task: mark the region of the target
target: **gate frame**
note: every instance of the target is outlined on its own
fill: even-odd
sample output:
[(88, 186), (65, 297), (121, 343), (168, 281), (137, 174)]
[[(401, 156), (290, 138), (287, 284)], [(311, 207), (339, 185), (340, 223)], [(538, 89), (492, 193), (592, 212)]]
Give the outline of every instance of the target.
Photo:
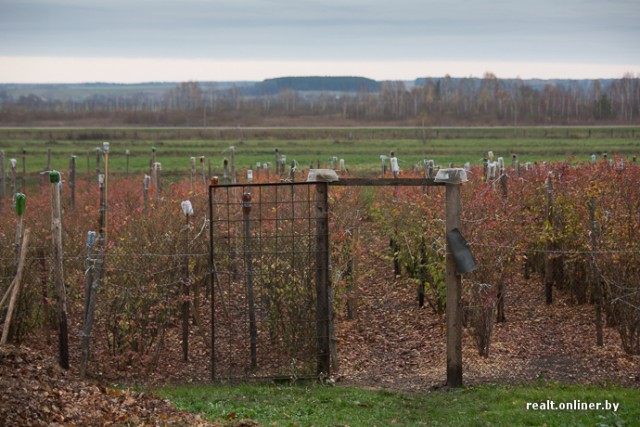
[[(432, 178), (344, 178), (337, 181), (329, 182), (320, 181), (300, 182), (258, 183), (217, 185), (215, 178), (209, 188), (209, 216), (213, 219), (213, 198), (216, 188), (239, 187), (278, 186), (288, 186), (294, 184), (312, 184), (316, 186), (316, 204), (317, 216), (316, 241), (319, 249), (316, 256), (317, 268), (316, 282), (317, 338), (319, 351), (317, 365), (318, 374), (324, 373), (328, 377), (331, 373), (331, 346), (329, 332), (332, 320), (329, 315), (329, 299), (331, 283), (329, 271), (329, 248), (328, 197), (329, 186), (388, 186), (392, 187), (407, 186), (419, 187), (438, 186), (446, 186), (445, 216), (446, 220), (446, 233), (456, 228), (460, 228), (461, 220), (460, 183), (437, 182)], [(446, 251), (446, 326), (447, 348), (446, 354), (447, 360), (447, 387), (461, 387), (463, 383), (462, 358), (462, 307), (461, 298), (462, 288), (461, 275), (456, 273), (456, 264), (447, 238)], [(215, 340), (214, 281), (218, 279), (213, 254), (213, 225), (211, 221), (209, 229), (209, 252), (211, 299), (211, 380), (216, 382), (215, 371)]]

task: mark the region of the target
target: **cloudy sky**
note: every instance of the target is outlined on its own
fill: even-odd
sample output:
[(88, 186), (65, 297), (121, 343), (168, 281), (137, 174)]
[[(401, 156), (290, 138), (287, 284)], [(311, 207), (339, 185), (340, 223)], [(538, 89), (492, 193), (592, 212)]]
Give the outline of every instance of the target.
[(545, 78), (596, 78), (619, 77), (628, 72), (640, 76), (640, 1), (636, 0), (117, 0), (0, 0), (0, 82), (111, 82), (259, 80), (287, 75), (354, 75), (379, 79), (411, 79), (428, 76), (481, 76), (488, 71), (500, 77)]

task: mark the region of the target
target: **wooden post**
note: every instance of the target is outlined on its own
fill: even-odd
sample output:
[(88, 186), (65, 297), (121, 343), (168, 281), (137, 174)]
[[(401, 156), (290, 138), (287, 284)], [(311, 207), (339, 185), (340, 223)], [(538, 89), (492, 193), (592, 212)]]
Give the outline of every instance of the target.
[[(447, 387), (461, 387), (463, 383), (462, 360), (462, 335), (461, 276), (456, 273), (456, 263), (450, 246), (447, 241), (446, 262), (446, 325), (447, 347)], [(454, 184), (446, 183), (446, 233), (456, 228), (460, 229), (461, 219), (460, 184)]]
[(243, 224), (244, 226), (244, 248), (246, 271), (246, 277), (247, 297), (249, 316), (250, 349), (251, 357), (251, 368), (253, 372), (257, 369), (257, 331), (255, 311), (255, 300), (253, 282), (253, 264), (251, 238), (250, 215), (251, 211), (252, 197), (250, 193), (245, 192), (242, 197)]
[(488, 180), (488, 162), (489, 162), (488, 158), (488, 154), (485, 152), (483, 156), (483, 179), (486, 183)]
[(128, 149), (125, 150), (126, 162), (126, 166), (125, 171), (127, 178), (129, 175), (129, 164), (130, 150)]
[(211, 178), (210, 186), (208, 190), (209, 196), (209, 202), (208, 200), (210, 222), (209, 227), (209, 270), (210, 306), (211, 353), (210, 354), (210, 367), (211, 373), (210, 377), (212, 381), (216, 381), (216, 348), (215, 344), (216, 338), (216, 325), (215, 306), (216, 302), (215, 293), (215, 285), (218, 279), (216, 272), (216, 268), (214, 260), (214, 233), (213, 229), (214, 223), (213, 219), (215, 214), (213, 205), (216, 201), (215, 196), (215, 186), (218, 185), (218, 177), (216, 176)]
[(95, 148), (96, 162), (96, 167), (95, 172), (96, 180), (101, 173), (100, 164), (100, 160), (102, 156), (102, 153), (100, 148), (98, 147)]
[(289, 180), (290, 178), (291, 182), (294, 182), (295, 178), (295, 173), (296, 169), (295, 160), (292, 160), (291, 162)]
[(109, 142), (103, 142), (104, 169), (104, 203), (103, 212), (104, 216), (102, 225), (103, 229), (103, 236), (102, 240), (103, 248), (106, 247), (107, 236), (108, 228), (108, 195), (109, 163)]
[(51, 169), (52, 151), (50, 147), (48, 147), (47, 150), (46, 165), (44, 170), (46, 171), (50, 171)]
[(195, 157), (191, 156), (193, 157), (190, 157), (190, 179), (191, 191), (193, 192), (195, 188), (195, 184), (196, 166)]
[(104, 256), (106, 237), (106, 197), (104, 175), (101, 174), (98, 180), (100, 188), (99, 231), (96, 245), (95, 256), (90, 259), (92, 248), (94, 244), (95, 232), (89, 232), (87, 238), (87, 262), (90, 266), (87, 271), (87, 281), (85, 314), (83, 325), (81, 354), (80, 375), (84, 379), (88, 362), (90, 341), (94, 313), (97, 296), (97, 292), (101, 284), (104, 261)]
[(97, 234), (93, 231), (89, 231), (87, 237), (87, 246), (86, 250), (87, 254), (85, 284), (85, 311), (83, 321), (83, 325), (81, 351), (80, 374), (81, 378), (85, 378), (89, 356), (90, 340), (98, 287), (99, 289), (103, 260), (103, 245), (102, 234), (99, 238), (98, 243), (98, 247), (93, 257), (93, 250)]
[(596, 339), (598, 346), (603, 346), (603, 334), (602, 311), (602, 283), (596, 257), (596, 252), (598, 248), (597, 239), (597, 229), (595, 215), (596, 206), (595, 205), (595, 197), (591, 196), (589, 202), (590, 229), (591, 239), (591, 255), (592, 273), (593, 277), (592, 282), (594, 286), (595, 312)]
[(189, 256), (190, 246), (190, 228), (189, 219), (193, 214), (192, 206), (190, 201), (182, 201), (181, 207), (186, 219), (185, 228), (185, 253), (183, 267), (183, 298), (181, 310), (182, 316), (182, 339), (183, 361), (188, 362), (189, 335), (189, 317), (190, 295), (190, 270), (189, 266), (190, 260)]
[[(18, 265), (16, 276), (7, 290), (7, 296), (9, 289), (12, 289), (8, 308), (3, 328), (2, 336), (0, 339), (0, 346), (5, 345), (7, 341), (11, 324), (12, 316), (20, 289), (26, 256), (30, 232), (30, 229), (26, 228), (21, 244), (21, 248)], [(4, 297), (1, 303), (0, 301), (0, 310), (4, 302)]]
[(15, 158), (11, 158), (13, 159), (10, 159), (11, 169), (10, 188), (11, 194), (11, 198), (12, 196), (13, 198), (17, 191), (17, 161)]
[(330, 347), (330, 327), (329, 298), (330, 289), (329, 260), (328, 208), (328, 183), (319, 181), (316, 185), (316, 304), (316, 321), (317, 351), (317, 374), (323, 373), (328, 376), (331, 368), (330, 359), (331, 350)]
[(151, 178), (150, 176), (145, 174), (143, 181), (143, 212), (147, 212), (148, 206), (148, 195), (150, 186)]
[(152, 153), (150, 158), (149, 163), (150, 189), (152, 197), (157, 197), (158, 190), (157, 187), (156, 161), (156, 146), (151, 146)]
[(508, 177), (506, 173), (506, 170), (503, 166), (500, 170), (500, 184), (502, 192), (503, 197), (506, 198), (508, 197)]
[[(398, 241), (398, 227), (397, 223), (394, 219), (393, 234), (390, 240), (390, 246), (393, 252), (393, 256), (394, 276), (398, 278), (401, 274), (400, 260), (399, 255), (399, 251), (400, 247)], [(390, 151), (390, 159), (391, 171), (392, 171), (394, 180), (398, 179), (399, 173), (399, 169), (397, 159), (393, 151)], [(393, 196), (393, 202), (394, 204), (398, 203), (398, 187), (394, 185)]]
[(75, 208), (75, 204), (76, 174), (76, 156), (72, 155), (70, 158), (69, 170), (70, 168), (69, 177), (69, 182), (71, 197), (71, 205), (72, 209)]
[(60, 193), (60, 173), (56, 171), (50, 171), (52, 219), (51, 224), (52, 229), (53, 265), (53, 274), (57, 307), (57, 314), (59, 338), (59, 360), (60, 366), (64, 369), (69, 369), (68, 333), (66, 295), (66, 288), (64, 283), (63, 262), (62, 227), (61, 216)]
[(222, 183), (224, 184), (228, 184), (230, 183), (229, 174), (229, 163), (227, 159), (225, 157), (223, 160), (223, 178)]
[(235, 148), (234, 146), (230, 146), (230, 151), (231, 171), (231, 183), (234, 184), (237, 182), (236, 176), (235, 161)]
[(547, 198), (546, 213), (546, 228), (545, 232), (547, 235), (545, 240), (545, 261), (544, 265), (545, 271), (544, 279), (545, 285), (545, 290), (546, 304), (549, 305), (553, 303), (553, 264), (552, 253), (551, 253), (553, 245), (551, 237), (548, 234), (553, 232), (554, 227), (553, 226), (553, 188), (551, 180), (552, 176), (550, 171), (545, 184)]
[(89, 231), (87, 234), (86, 250), (85, 273), (85, 310), (84, 317), (85, 321), (86, 321), (89, 304), (90, 294), (91, 294), (92, 278), (93, 263), (92, 262), (93, 248), (95, 244), (96, 238), (96, 231)]
[(275, 170), (274, 172), (277, 176), (279, 173), (280, 157), (279, 155), (278, 148), (275, 148), (274, 151), (274, 164)]
[(22, 193), (17, 193), (14, 195), (15, 203), (15, 207), (17, 218), (16, 232), (14, 246), (15, 244), (15, 250), (16, 260), (18, 260), (21, 251), (20, 247), (23, 236), (23, 221), (24, 217), (23, 215), (26, 208), (26, 195)]
[(27, 154), (26, 149), (23, 148), (22, 153), (22, 183), (21, 188), (22, 192), (25, 192), (26, 184), (26, 174), (27, 176), (26, 168)]
[(159, 162), (155, 162), (154, 166), (155, 186), (155, 192), (154, 194), (156, 199), (158, 199), (162, 190), (162, 180), (161, 176), (162, 168), (162, 164)]
[(205, 188), (206, 190), (207, 184), (207, 177), (205, 169), (205, 156), (200, 156), (199, 160), (200, 162), (201, 171), (203, 188)]

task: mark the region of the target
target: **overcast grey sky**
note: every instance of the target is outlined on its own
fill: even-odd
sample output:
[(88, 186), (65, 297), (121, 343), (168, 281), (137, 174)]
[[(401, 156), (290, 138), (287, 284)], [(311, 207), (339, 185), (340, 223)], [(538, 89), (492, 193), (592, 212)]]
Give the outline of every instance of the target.
[(487, 70), (501, 77), (621, 77), (624, 72), (640, 74), (640, 0), (296, 0), (0, 0), (0, 82), (25, 81), (99, 81), (218, 80), (262, 79), (277, 76), (306, 74), (357, 75), (379, 79), (411, 78), (449, 74), (456, 76), (480, 75)]

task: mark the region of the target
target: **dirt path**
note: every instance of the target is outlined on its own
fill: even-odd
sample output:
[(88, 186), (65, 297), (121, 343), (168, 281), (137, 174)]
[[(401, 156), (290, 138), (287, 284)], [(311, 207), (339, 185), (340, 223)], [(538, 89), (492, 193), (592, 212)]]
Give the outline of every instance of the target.
[[(595, 334), (593, 305), (571, 305), (566, 296), (556, 292), (556, 300), (552, 306), (545, 306), (543, 287), (537, 276), (527, 281), (517, 276), (508, 288), (506, 298), (506, 322), (495, 325), (489, 355), (486, 359), (479, 356), (470, 332), (466, 328), (463, 336), (463, 373), (465, 384), (496, 382), (522, 383), (540, 379), (558, 381), (565, 383), (618, 383), (627, 385), (640, 386), (640, 356), (629, 356), (622, 351), (618, 332), (612, 328), (605, 328), (604, 335), (605, 346), (601, 348), (595, 345)], [(340, 366), (339, 379), (348, 383), (411, 390), (422, 390), (440, 387), (446, 383), (446, 340), (443, 315), (437, 315), (427, 306), (418, 309), (415, 287), (405, 279), (398, 279), (393, 276), (392, 265), (381, 239), (369, 239), (365, 251), (361, 271), (369, 272), (365, 285), (360, 288), (359, 308), (355, 320), (347, 321), (342, 314), (338, 322)]]

